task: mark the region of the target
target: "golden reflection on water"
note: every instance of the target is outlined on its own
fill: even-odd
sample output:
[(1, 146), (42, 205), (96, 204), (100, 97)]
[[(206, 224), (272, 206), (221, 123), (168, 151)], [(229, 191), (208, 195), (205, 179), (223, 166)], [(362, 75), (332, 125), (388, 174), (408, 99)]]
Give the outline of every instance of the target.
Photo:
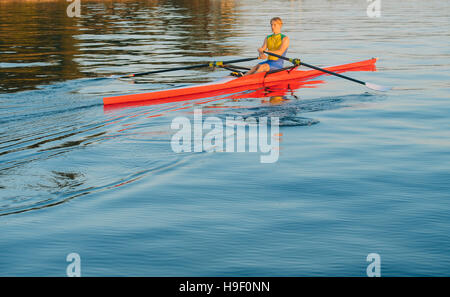
[(234, 29), (239, 23), (236, 12), (238, 1), (205, 0), (201, 1), (179, 0), (156, 1), (152, 0), (135, 0), (107, 1), (81, 0), (81, 17), (68, 17), (66, 10), (70, 2), (53, 0), (36, 1), (2, 0), (0, 4), (0, 93), (31, 89), (39, 85), (79, 78), (133, 72), (133, 66), (146, 65), (150, 68), (170, 64), (191, 64), (197, 61), (205, 61), (217, 56), (239, 55), (240, 49), (228, 40), (242, 33)]

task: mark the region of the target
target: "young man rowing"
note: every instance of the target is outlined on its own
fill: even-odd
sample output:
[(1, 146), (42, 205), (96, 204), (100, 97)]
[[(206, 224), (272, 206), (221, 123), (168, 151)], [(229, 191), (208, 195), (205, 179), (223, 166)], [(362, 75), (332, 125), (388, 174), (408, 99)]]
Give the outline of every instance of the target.
[(265, 61), (260, 63), (247, 72), (244, 76), (256, 73), (269, 71), (270, 70), (275, 70), (283, 68), (283, 62), (285, 61), (276, 57), (272, 56), (267, 57), (263, 52), (266, 51), (283, 56), (285, 56), (289, 46), (289, 38), (280, 32), (283, 24), (282, 20), (278, 17), (273, 17), (270, 22), (273, 34), (270, 35), (265, 38), (262, 47), (258, 48), (259, 58), (262, 59), (268, 59)]

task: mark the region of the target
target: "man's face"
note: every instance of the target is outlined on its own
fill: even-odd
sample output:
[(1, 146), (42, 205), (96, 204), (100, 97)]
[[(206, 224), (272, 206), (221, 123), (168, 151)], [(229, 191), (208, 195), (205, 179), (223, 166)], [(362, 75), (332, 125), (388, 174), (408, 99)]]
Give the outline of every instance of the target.
[(272, 21), (271, 24), (272, 32), (276, 34), (281, 32), (281, 24), (278, 22)]

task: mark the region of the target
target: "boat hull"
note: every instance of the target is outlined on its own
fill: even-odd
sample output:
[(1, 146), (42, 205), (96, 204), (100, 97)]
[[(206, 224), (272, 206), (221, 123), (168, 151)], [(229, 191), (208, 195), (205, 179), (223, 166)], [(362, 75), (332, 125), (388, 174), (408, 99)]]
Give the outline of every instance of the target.
[[(259, 73), (239, 78), (229, 76), (214, 82), (198, 85), (151, 92), (139, 94), (135, 94), (107, 97), (102, 98), (104, 105), (109, 105), (131, 103), (171, 98), (174, 102), (180, 99), (190, 96), (194, 99), (206, 97), (214, 96), (214, 93), (220, 94), (227, 93), (234, 89), (249, 90), (256, 88), (262, 85), (268, 85), (282, 81), (295, 80), (304, 80), (313, 78), (325, 74), (318, 70), (305, 70), (291, 69), (273, 73)], [(336, 66), (323, 68), (334, 72), (357, 71), (375, 71), (376, 57), (368, 60)]]

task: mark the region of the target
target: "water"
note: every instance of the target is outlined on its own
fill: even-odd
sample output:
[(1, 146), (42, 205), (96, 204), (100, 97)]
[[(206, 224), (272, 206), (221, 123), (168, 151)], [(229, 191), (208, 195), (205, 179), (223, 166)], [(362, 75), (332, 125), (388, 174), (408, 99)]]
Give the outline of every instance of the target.
[[(382, 1), (380, 18), (369, 18), (366, 13), (367, 1), (143, 1), (82, 1), (80, 18), (67, 18), (65, 1), (4, 1), (0, 2), (0, 276), (65, 276), (69, 252), (81, 254), (82, 276), (365, 276), (369, 252), (381, 255), (381, 276), (449, 276), (450, 258), (450, 199), (449, 58), (449, 5), (447, 1)], [(227, 73), (205, 69), (165, 73), (128, 80), (109, 79), (105, 77), (220, 60), (254, 56), (265, 35), (270, 34), (269, 18), (279, 15), (284, 21), (283, 32), (291, 38), (289, 55), (318, 66), (341, 64), (379, 56), (376, 72), (350, 72), (346, 74), (362, 80), (395, 87), (388, 93), (374, 93), (359, 85), (329, 76), (316, 78), (322, 82), (286, 94), (281, 104), (262, 97), (233, 100), (218, 96), (200, 100), (111, 110), (103, 108), (102, 97), (212, 81)], [(260, 153), (174, 153), (170, 147), (172, 119), (181, 116), (192, 118), (193, 110), (201, 106), (205, 116), (280, 117), (280, 155), (277, 163), (261, 164)]]

